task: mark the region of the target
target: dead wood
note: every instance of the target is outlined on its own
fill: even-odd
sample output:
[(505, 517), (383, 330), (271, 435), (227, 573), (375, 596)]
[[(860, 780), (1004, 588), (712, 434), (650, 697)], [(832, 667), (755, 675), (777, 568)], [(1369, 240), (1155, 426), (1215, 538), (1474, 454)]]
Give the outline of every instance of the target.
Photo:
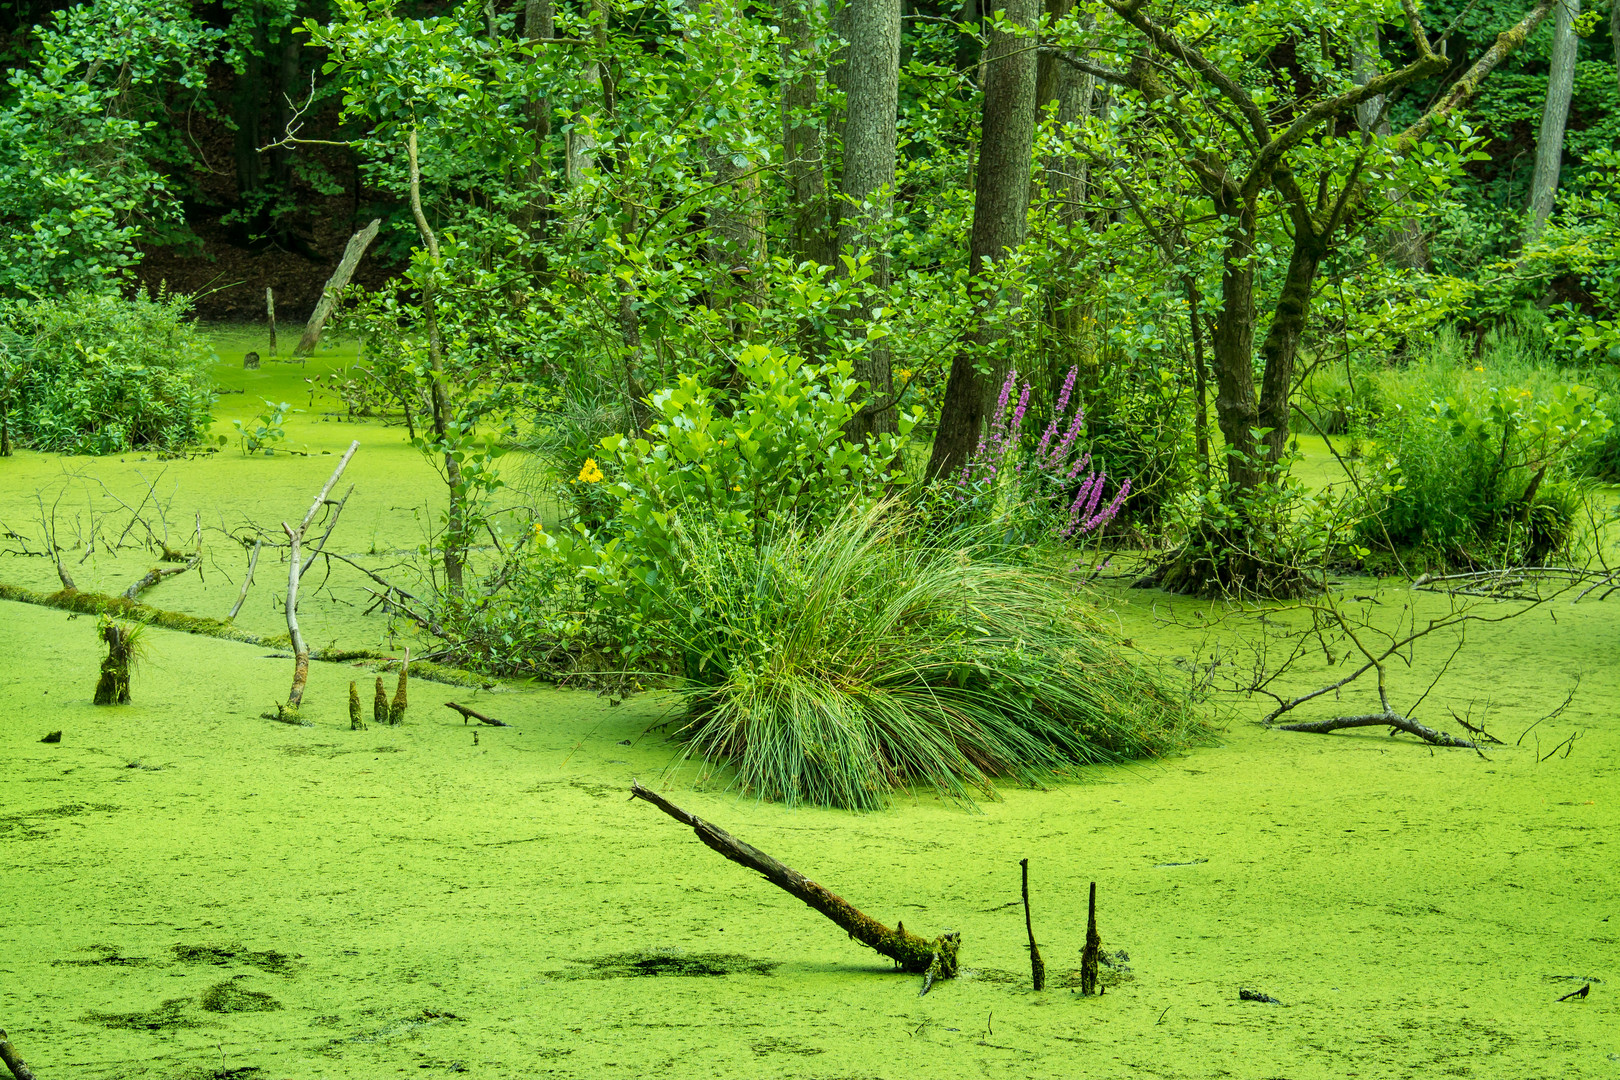
[(1025, 916), (1031, 967), (1033, 990), (1038, 991), (1044, 990), (1045, 978), (1045, 968), (1033, 932), (1029, 895), (1028, 872), (1028, 858), (1020, 859), (1022, 878), (1022, 896)]
[(165, 578), (187, 572), (199, 566), (201, 556), (199, 552), (182, 565), (154, 567), (145, 575), (129, 587), (123, 594), (124, 599), (136, 601), (141, 593), (152, 587)]
[(1342, 717), (1319, 721), (1274, 726), (1279, 730), (1324, 734), (1348, 728), (1385, 726), (1407, 732), (1435, 745), (1441, 746), (1478, 749), (1476, 742), (1456, 738), (1394, 712)]
[(462, 715), (465, 723), (469, 718), (478, 720), (482, 723), (492, 726), (511, 727), (508, 723), (495, 719), (470, 708), (453, 702), (445, 702), (444, 706), (456, 711)]
[(4, 1029), (0, 1029), (0, 1058), (10, 1070), (17, 1080), (35, 1080), (34, 1075), (24, 1062), (8, 1038)]
[(632, 781), (631, 796), (648, 801), (673, 818), (689, 826), (706, 846), (732, 861), (762, 874), (765, 878), (834, 922), (854, 939), (889, 958), (904, 971), (925, 976), (924, 994), (936, 978), (951, 978), (956, 976), (960, 934), (947, 930), (931, 942), (907, 931), (901, 922), (892, 930), (860, 911), (845, 900), (791, 868), (722, 829), (683, 810), (656, 793)]
[(1097, 992), (1099, 977), (1098, 965), (1102, 952), (1102, 945), (1096, 922), (1096, 883), (1091, 881), (1090, 886), (1088, 909), (1088, 922), (1085, 946), (1082, 951), (1081, 984), (1081, 995), (1090, 995)]
[(376, 236), (381, 224), (380, 219), (374, 219), (363, 229), (352, 236), (337, 269), (327, 282), (315, 309), (293, 353), (294, 357), (307, 357), (317, 346), (325, 323), (334, 309), (339, 293), (346, 287), (366, 249)]
[[(296, 529), (283, 522), (282, 527), (289, 540), (289, 567), (285, 611), (290, 643), (294, 651), (295, 669), (287, 706), (295, 710), (300, 707), (308, 676), (310, 651), (302, 636), (297, 618), (297, 595), (301, 575), (309, 564), (302, 559), (301, 546), (304, 534), (322, 507), (327, 504), (328, 495), (336, 484), (360, 445), (357, 439), (348, 448)], [(311, 561), (331, 533), (329, 528), (311, 552)], [(353, 490), (353, 486), (338, 504), (338, 512)]]

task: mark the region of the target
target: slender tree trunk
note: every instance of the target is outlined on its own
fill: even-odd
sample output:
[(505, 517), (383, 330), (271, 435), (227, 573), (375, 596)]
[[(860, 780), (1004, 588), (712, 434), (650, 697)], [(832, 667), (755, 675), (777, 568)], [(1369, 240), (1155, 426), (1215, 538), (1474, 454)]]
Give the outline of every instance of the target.
[[(567, 182), (571, 187), (577, 185), (586, 170), (594, 167), (596, 142), (585, 124), (594, 116), (589, 106), (581, 109), (581, 114), (567, 131), (565, 151), (565, 169)], [(590, 5), (592, 16), (592, 35), (597, 47), (597, 54), (588, 60), (583, 75), (587, 86), (586, 99), (589, 103), (596, 95), (589, 88), (602, 86), (604, 73), (602, 52), (606, 49), (608, 12), (602, 0), (592, 0)]]
[[(527, 179), (535, 192), (533, 205), (530, 209), (528, 224), (543, 226), (550, 214), (551, 192), (547, 177), (546, 160), (551, 132), (551, 104), (548, 96), (541, 95), (531, 106), (530, 126), (534, 139), (534, 153), (529, 166)], [(555, 37), (555, 10), (553, 0), (527, 0), (524, 12), (524, 35), (532, 41), (548, 40)]]
[[(301, 76), (301, 50), (303, 38), (301, 33), (295, 33), (301, 21), (296, 17), (302, 8), (296, 5), (287, 25), (282, 29), (278, 48), (274, 106), (275, 134), (279, 138), (287, 131), (293, 117), (293, 102), (299, 99)], [(284, 194), (291, 184), (295, 150), (290, 146), (277, 146), (271, 153), (272, 178)]]
[[(1049, 339), (1046, 379), (1051, 400), (1055, 400), (1071, 366), (1089, 369), (1097, 363), (1091, 332), (1093, 307), (1087, 300), (1085, 287), (1076, 288), (1071, 272), (1077, 260), (1075, 233), (1085, 226), (1084, 206), (1089, 178), (1089, 160), (1083, 156), (1057, 153), (1044, 157), (1045, 188), (1054, 205), (1053, 221), (1064, 249), (1064, 268), (1044, 290)], [(1089, 115), (1095, 93), (1095, 78), (1058, 61), (1051, 54), (1043, 53), (1038, 60), (1036, 92), (1037, 116), (1049, 115), (1055, 133), (1066, 134)], [(1045, 0), (1047, 24), (1056, 24), (1071, 13), (1074, 0)], [(1082, 385), (1095, 384), (1096, 378), (1088, 371)]]
[[(887, 236), (895, 179), (901, 15), (901, 0), (846, 0), (849, 40), (841, 65), (841, 77), (846, 94), (837, 250), (870, 255), (872, 273), (866, 284), (882, 294), (890, 286)], [(870, 434), (893, 433), (897, 428), (888, 347), (870, 344), (856, 361), (855, 377), (868, 386), (865, 405), (846, 430), (850, 438), (859, 440)], [(849, 313), (853, 335), (860, 338), (873, 313), (870, 304), (864, 304)]]
[(453, 599), (459, 599), (463, 591), (463, 570), (467, 543), (465, 488), (457, 450), (449, 444), (449, 429), (452, 417), (444, 369), (442, 341), (437, 316), (437, 275), (441, 260), (436, 237), (427, 220), (422, 206), (416, 129), (412, 127), (407, 142), (411, 209), (421, 237), (431, 259), (428, 274), (422, 285), (422, 305), (428, 337), (430, 368), (429, 374), (433, 432), (442, 449), (449, 499), (442, 559), (449, 593)]
[(789, 195), (792, 250), (797, 258), (830, 266), (833, 256), (825, 173), (825, 148), (818, 108), (818, 33), (810, 15), (810, 0), (782, 0), (779, 16), (783, 38), (781, 49), (783, 69), (782, 110), (784, 175)]
[(1550, 74), (1537, 146), (1536, 162), (1529, 208), (1530, 217), (1525, 236), (1526, 243), (1534, 242), (1542, 232), (1554, 206), (1558, 186), (1565, 132), (1571, 100), (1579, 40), (1573, 25), (1580, 12), (1580, 0), (1561, 0), (1557, 5)]
[[(959, 470), (971, 457), (1010, 363), (1004, 352), (996, 348), (998, 333), (994, 328), (995, 308), (1019, 304), (1020, 296), (980, 280), (986, 259), (999, 260), (1022, 244), (1026, 236), (1035, 114), (1037, 55), (1024, 36), (994, 31), (987, 52), (984, 97), (969, 268), (972, 290), (981, 312), (979, 324), (953, 360), (929, 468), (930, 476), (947, 476)], [(1039, 18), (1038, 0), (1008, 0), (1004, 16), (1014, 26), (1033, 30)], [(989, 372), (980, 375), (978, 364), (986, 364)]]

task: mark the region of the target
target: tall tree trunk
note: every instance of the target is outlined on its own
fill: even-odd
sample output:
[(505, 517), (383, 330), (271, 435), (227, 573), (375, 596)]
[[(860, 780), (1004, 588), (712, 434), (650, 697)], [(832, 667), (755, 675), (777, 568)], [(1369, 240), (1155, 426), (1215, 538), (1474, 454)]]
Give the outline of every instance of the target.
[(1580, 0), (1561, 0), (1557, 5), (1550, 74), (1537, 146), (1536, 162), (1529, 208), (1530, 217), (1525, 236), (1526, 243), (1534, 242), (1542, 232), (1554, 206), (1558, 186), (1565, 132), (1572, 94), (1579, 39), (1574, 31), (1574, 22), (1580, 12)]
[[(840, 77), (846, 94), (837, 250), (872, 255), (869, 287), (885, 292), (890, 284), (887, 238), (895, 175), (901, 18), (901, 0), (846, 0), (848, 43), (840, 63)], [(869, 387), (863, 409), (851, 422), (845, 433), (857, 441), (868, 435), (897, 431), (888, 347), (870, 344), (856, 363), (855, 377)], [(848, 314), (856, 337), (864, 337), (864, 325), (871, 320), (872, 308), (865, 303)]]
[[(279, 139), (284, 136), (293, 118), (293, 102), (299, 100), (302, 80), (301, 63), (302, 33), (295, 33), (300, 23), (298, 15), (302, 8), (296, 6), (287, 24), (281, 31), (277, 52), (277, 73), (275, 83), (274, 115), (275, 119), (274, 137)], [(291, 184), (295, 149), (289, 146), (277, 146), (271, 153), (272, 178), (282, 193), (287, 193)]]
[(590, 106), (593, 95), (590, 88), (602, 86), (604, 79), (605, 50), (607, 46), (607, 25), (608, 13), (603, 0), (592, 0), (590, 5), (592, 18), (592, 37), (596, 47), (595, 54), (587, 60), (583, 75), (587, 85), (586, 100), (574, 124), (567, 130), (565, 152), (565, 175), (570, 187), (577, 185), (585, 171), (595, 166), (595, 140), (586, 123), (594, 116)]
[[(1045, 289), (1045, 306), (1049, 338), (1046, 379), (1050, 399), (1055, 401), (1070, 367), (1092, 368), (1097, 361), (1090, 331), (1092, 305), (1086, 301), (1084, 288), (1077, 288), (1071, 273), (1077, 261), (1074, 235), (1085, 223), (1084, 207), (1089, 177), (1089, 160), (1081, 155), (1049, 154), (1042, 162), (1048, 196), (1055, 203), (1053, 219), (1065, 251), (1063, 267)], [(1055, 132), (1065, 132), (1089, 115), (1095, 93), (1095, 79), (1043, 52), (1038, 59), (1036, 90), (1037, 116), (1049, 113)], [(1075, 0), (1045, 0), (1047, 23), (1053, 26), (1070, 14)], [(1096, 379), (1088, 375), (1082, 384), (1091, 385)]]
[(784, 175), (789, 195), (792, 250), (797, 258), (830, 266), (834, 255), (829, 222), (825, 173), (825, 147), (818, 109), (818, 32), (810, 16), (809, 0), (782, 0), (779, 16), (783, 38), (781, 49), (783, 69), (782, 110)]
[[(261, 112), (268, 89), (265, 84), (263, 55), (266, 44), (266, 33), (262, 3), (254, 2), (249, 9), (252, 26), (251, 38), (244, 51), (244, 69), (236, 78), (232, 101), (232, 118), (236, 126), (233, 149), (238, 198), (243, 200), (260, 188), (262, 180), (262, 167), (259, 151), (261, 143)], [(284, 133), (277, 131), (278, 138)]]
[[(526, 225), (543, 227), (550, 214), (551, 194), (546, 165), (551, 133), (551, 104), (548, 96), (542, 95), (531, 104), (530, 125), (534, 140), (534, 153), (531, 159), (526, 177), (534, 193), (534, 201), (528, 212)], [(532, 42), (546, 41), (555, 37), (555, 8), (553, 0), (527, 0), (524, 12), (523, 33)], [(537, 49), (546, 47), (536, 44)]]
[(1261, 475), (1253, 432), (1258, 423), (1258, 408), (1253, 375), (1253, 352), (1256, 316), (1254, 293), (1255, 234), (1256, 210), (1252, 204), (1239, 207), (1228, 217), (1224, 241), (1222, 276), (1222, 310), (1211, 342), (1217, 378), (1216, 397), (1217, 422), (1225, 441), (1228, 480), (1239, 490), (1249, 491), (1260, 483)]
[(1257, 422), (1259, 428), (1266, 431), (1267, 465), (1276, 466), (1281, 459), (1289, 431), (1290, 395), (1298, 346), (1307, 324), (1315, 278), (1325, 251), (1322, 240), (1305, 214), (1296, 212), (1294, 242), (1286, 275), (1261, 351), (1264, 363)]
[[(953, 360), (929, 468), (931, 477), (947, 476), (959, 470), (971, 457), (1010, 363), (996, 347), (998, 334), (992, 321), (994, 308), (1021, 303), (1017, 294), (981, 280), (986, 258), (998, 260), (1023, 243), (1026, 235), (1033, 145), (1037, 72), (1036, 52), (1023, 35), (993, 31), (987, 55), (969, 270), (980, 322)], [(1040, 10), (1038, 0), (1009, 0), (1004, 13), (1009, 24), (1030, 31), (1037, 25)], [(980, 375), (978, 364), (986, 364), (989, 372)]]

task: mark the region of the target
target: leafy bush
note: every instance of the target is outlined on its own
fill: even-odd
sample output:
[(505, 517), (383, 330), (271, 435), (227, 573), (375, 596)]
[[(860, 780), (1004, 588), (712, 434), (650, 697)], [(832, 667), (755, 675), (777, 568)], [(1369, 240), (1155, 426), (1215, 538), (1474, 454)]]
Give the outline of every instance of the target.
[(1487, 382), (1480, 365), (1475, 386), (1458, 385), (1453, 392), (1422, 407), (1396, 402), (1396, 412), (1381, 428), (1381, 457), (1368, 488), (1371, 503), (1359, 533), (1368, 546), (1426, 551), (1448, 562), (1536, 564), (1567, 545), (1573, 536), (1582, 501), (1576, 473), (1581, 459), (1614, 428), (1590, 387), (1566, 382), (1539, 390)]
[(205, 371), (213, 351), (186, 318), (188, 300), (183, 297), (122, 299), (111, 295), (73, 294), (64, 299), (0, 304), (0, 323), (5, 332), (8, 399), (1, 401), (12, 436), (23, 445), (45, 451), (102, 454), (141, 448), (176, 450), (198, 439), (209, 425), (212, 394)]
[(797, 527), (778, 530), (757, 547), (715, 530), (692, 530), (680, 536), (688, 567), (665, 608), (669, 635), (681, 648), (688, 754), (735, 766), (734, 785), (765, 798), (862, 809), (880, 808), (896, 788), (919, 782), (966, 801), (1001, 777), (1032, 784), (1084, 763), (1158, 755), (1183, 744), (1193, 730), (1185, 704), (1103, 635), (1072, 582), (1061, 572), (995, 560), (1000, 545), (941, 545), (919, 535), (907, 518), (882, 504), (848, 512), (819, 534)]
[(573, 567), (594, 588), (595, 600), (587, 621), (597, 637), (631, 664), (668, 659), (673, 649), (666, 630), (689, 560), (680, 537), (699, 529), (722, 541), (758, 546), (768, 534), (787, 525), (819, 530), (845, 509), (873, 502), (893, 477), (889, 465), (901, 455), (916, 415), (901, 415), (901, 433), (858, 444), (845, 439), (843, 429), (860, 406), (850, 363), (808, 364), (777, 349), (751, 345), (737, 356), (739, 391), (717, 392), (690, 375), (649, 398), (655, 419), (642, 438), (614, 434), (601, 441), (601, 461), (588, 457), (566, 484), (566, 496), (577, 508), (573, 533), (544, 534), (545, 556)]

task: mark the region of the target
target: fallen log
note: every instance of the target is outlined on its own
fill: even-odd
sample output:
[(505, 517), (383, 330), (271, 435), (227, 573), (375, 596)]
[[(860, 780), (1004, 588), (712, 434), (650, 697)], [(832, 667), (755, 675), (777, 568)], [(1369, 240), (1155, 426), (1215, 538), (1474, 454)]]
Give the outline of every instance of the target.
[(155, 585), (164, 578), (184, 573), (195, 568), (200, 563), (200, 552), (190, 558), (183, 566), (155, 567), (133, 584), (122, 594), (124, 599), (134, 602), (138, 601), (140, 594)]
[(9, 1040), (5, 1031), (0, 1028), (0, 1061), (4, 1062), (17, 1080), (35, 1080), (34, 1075), (24, 1062)]
[(732, 861), (762, 874), (765, 878), (834, 922), (854, 939), (884, 955), (906, 972), (925, 975), (923, 994), (939, 978), (953, 978), (957, 972), (960, 935), (947, 929), (932, 942), (907, 931), (901, 922), (892, 930), (860, 911), (845, 900), (791, 868), (722, 829), (684, 811), (656, 793), (632, 781), (631, 796), (648, 801), (673, 818), (692, 828), (703, 844)]
[(492, 726), (511, 727), (508, 723), (495, 719), (470, 708), (453, 702), (445, 702), (444, 706), (456, 711), (462, 715), (465, 723), (468, 719), (476, 719), (485, 724)]
[(1276, 726), (1278, 730), (1294, 731), (1310, 733), (1326, 733), (1349, 728), (1386, 726), (1412, 734), (1434, 745), (1452, 747), (1478, 749), (1476, 742), (1456, 738), (1393, 712), (1336, 718), (1321, 721), (1305, 722)]

